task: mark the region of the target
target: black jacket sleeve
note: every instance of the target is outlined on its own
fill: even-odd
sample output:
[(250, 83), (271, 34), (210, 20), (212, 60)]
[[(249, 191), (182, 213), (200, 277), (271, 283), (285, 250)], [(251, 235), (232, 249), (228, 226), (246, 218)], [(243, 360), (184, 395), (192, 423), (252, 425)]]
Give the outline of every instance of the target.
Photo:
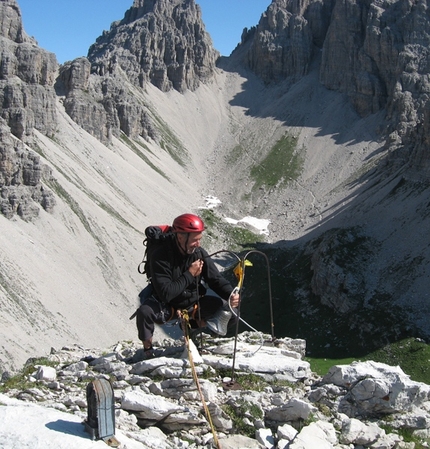
[(223, 299), (227, 300), (233, 290), (233, 288), (229, 281), (222, 276), (215, 264), (213, 260), (209, 257), (207, 252), (202, 248), (198, 249), (201, 253), (204, 263), (202, 275), (204, 280), (212, 290), (216, 292)]

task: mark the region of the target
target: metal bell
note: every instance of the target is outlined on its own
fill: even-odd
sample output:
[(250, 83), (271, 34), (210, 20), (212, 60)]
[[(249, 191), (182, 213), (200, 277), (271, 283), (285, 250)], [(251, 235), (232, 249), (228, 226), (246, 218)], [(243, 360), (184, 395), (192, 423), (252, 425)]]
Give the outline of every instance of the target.
[(214, 316), (209, 319), (206, 323), (207, 328), (213, 332), (221, 336), (225, 336), (227, 334), (227, 330), (228, 324), (232, 316), (232, 312), (229, 310), (225, 310), (224, 308), (220, 308), (215, 314)]

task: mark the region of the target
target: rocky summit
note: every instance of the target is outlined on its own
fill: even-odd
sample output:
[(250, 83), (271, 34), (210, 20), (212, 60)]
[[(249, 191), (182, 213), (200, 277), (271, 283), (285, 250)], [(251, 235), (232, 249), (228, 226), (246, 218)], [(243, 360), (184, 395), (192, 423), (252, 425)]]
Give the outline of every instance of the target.
[[(216, 448), (361, 449), (367, 448), (410, 449), (427, 446), (424, 442), (430, 435), (430, 386), (410, 380), (400, 368), (374, 362), (356, 362), (350, 365), (334, 365), (324, 377), (316, 376), (303, 358), (306, 348), (303, 340), (285, 338), (272, 340), (271, 336), (253, 332), (243, 332), (236, 338), (215, 338), (203, 333), (186, 346), (183, 339), (164, 339), (155, 345), (157, 357), (142, 361), (142, 350), (132, 342), (121, 342), (105, 350), (89, 349), (76, 345), (58, 350), (52, 348), (51, 353), (42, 359), (28, 361), (25, 375), (18, 383), (3, 379), (0, 397), (0, 441), (4, 449), (26, 446), (63, 449), (95, 447), (96, 442), (122, 448)], [(103, 428), (93, 423), (96, 432), (103, 432), (105, 444), (90, 425), (93, 416), (88, 386), (101, 379), (106, 380), (112, 389), (104, 396), (99, 392), (98, 416), (102, 416), (104, 403), (101, 398), (112, 397), (111, 409), (114, 416)], [(416, 446), (410, 439), (411, 434), (422, 446)], [(408, 429), (408, 441), (401, 429)], [(27, 425), (24, 433), (21, 428), (24, 421)]]
[(149, 1), (145, 0), (135, 0), (133, 6), (126, 13), (122, 20), (112, 24), (110, 31), (103, 33), (90, 48), (88, 54), (92, 72), (101, 75), (114, 72), (118, 68), (122, 69), (134, 84), (143, 88), (149, 81), (163, 91), (174, 89), (183, 92), (196, 89), (199, 85), (213, 77), (218, 52), (214, 50), (210, 36), (205, 30), (202, 20), (200, 7), (192, 0)]

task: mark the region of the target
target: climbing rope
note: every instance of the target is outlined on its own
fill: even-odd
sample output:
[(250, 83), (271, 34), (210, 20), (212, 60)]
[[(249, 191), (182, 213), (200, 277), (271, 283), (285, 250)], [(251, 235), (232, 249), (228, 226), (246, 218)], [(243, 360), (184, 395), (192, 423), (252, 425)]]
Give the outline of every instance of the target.
[(200, 384), (197, 374), (191, 351), (190, 344), (190, 339), (188, 329), (190, 328), (189, 319), (189, 315), (187, 310), (182, 310), (180, 317), (184, 334), (185, 343), (187, 347), (189, 361), (190, 363), (193, 379), (197, 387), (202, 402), (206, 417), (208, 421), (213, 435), (214, 443), (217, 449), (221, 449), (221, 448), (216, 432), (209, 409), (206, 403)]

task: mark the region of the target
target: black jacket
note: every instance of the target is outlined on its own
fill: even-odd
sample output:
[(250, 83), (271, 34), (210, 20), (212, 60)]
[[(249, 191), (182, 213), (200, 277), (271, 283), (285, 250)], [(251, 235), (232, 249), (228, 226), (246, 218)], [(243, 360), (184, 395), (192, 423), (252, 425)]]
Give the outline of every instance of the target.
[[(199, 295), (198, 285), (202, 279), (206, 282), (208, 286), (222, 298), (227, 300), (233, 289), (231, 285), (221, 274), (212, 260), (208, 255), (207, 251), (202, 248), (197, 248), (193, 254), (187, 255), (183, 255), (176, 244), (176, 238), (165, 242), (155, 249), (150, 261), (150, 268), (152, 276), (151, 280), (154, 288), (156, 298), (160, 301), (166, 303), (178, 309), (188, 307), (198, 301)], [(196, 278), (187, 270), (193, 262), (198, 259), (204, 259), (202, 275)]]

